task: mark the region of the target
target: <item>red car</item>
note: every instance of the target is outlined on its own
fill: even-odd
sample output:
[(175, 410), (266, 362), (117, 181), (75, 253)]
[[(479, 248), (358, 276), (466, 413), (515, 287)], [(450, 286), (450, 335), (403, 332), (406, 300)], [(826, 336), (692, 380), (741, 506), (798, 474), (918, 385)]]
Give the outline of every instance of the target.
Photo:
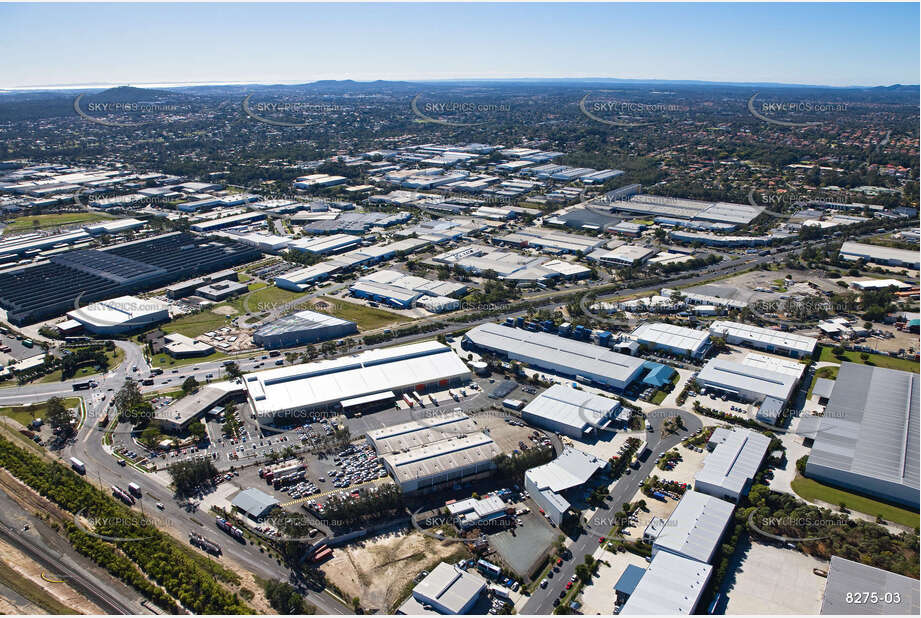
[(563, 563), (562, 557), (557, 560), (557, 566), (561, 566)]
[(571, 582), (567, 582), (565, 587), (568, 591), (572, 587), (573, 583), (570, 581)]
[(605, 538), (600, 536), (598, 540), (599, 544), (603, 544), (605, 542)]

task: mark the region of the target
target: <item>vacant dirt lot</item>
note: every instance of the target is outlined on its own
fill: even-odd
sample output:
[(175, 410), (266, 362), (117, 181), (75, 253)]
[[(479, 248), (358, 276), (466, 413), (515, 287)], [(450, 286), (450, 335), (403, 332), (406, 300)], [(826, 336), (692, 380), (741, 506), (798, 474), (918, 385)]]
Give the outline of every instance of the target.
[(460, 549), (460, 544), (441, 542), (415, 531), (407, 532), (405, 528), (395, 532), (388, 533), (335, 549), (332, 559), (321, 567), (329, 581), (340, 589), (347, 600), (358, 596), (364, 609), (389, 613), (392, 604), (397, 601), (405, 585), (409, 582), (422, 570), (429, 570), (445, 557)]

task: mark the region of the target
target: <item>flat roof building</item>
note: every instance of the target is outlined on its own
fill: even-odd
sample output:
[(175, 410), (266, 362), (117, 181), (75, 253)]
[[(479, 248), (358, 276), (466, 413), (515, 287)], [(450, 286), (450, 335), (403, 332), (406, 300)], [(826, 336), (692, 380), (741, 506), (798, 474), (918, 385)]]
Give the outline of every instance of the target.
[(424, 492), (436, 490), (445, 486), (474, 478), (481, 478), (492, 474), (496, 467), (494, 459), (503, 453), (498, 446), (489, 436), (482, 432), (476, 432), (469, 434), (442, 434), (442, 439), (400, 452), (386, 454), (381, 457), (385, 467), (404, 493)]
[(246, 375), (244, 381), (253, 410), (259, 417), (322, 409), (339, 409), (339, 404), (345, 400), (388, 392), (396, 395), (414, 390), (423, 392), (429, 389), (444, 389), (470, 380), (470, 370), (451, 349), (434, 341), (429, 341), (401, 346), (369, 350), (339, 358), (285, 367)]
[(718, 426), (711, 436), (708, 446), (712, 451), (705, 459), (703, 467), (695, 476), (694, 487), (696, 491), (735, 503), (741, 497), (747, 495), (753, 480), (766, 454), (771, 441), (766, 435), (743, 429), (729, 430)]
[(531, 227), (494, 239), (498, 242), (514, 245), (520, 247), (534, 247), (551, 253), (588, 253), (604, 244), (606, 239), (572, 234), (541, 227)]
[(225, 281), (212, 282), (200, 287), (195, 290), (196, 295), (214, 301), (221, 301), (236, 295), (244, 293), (249, 289), (247, 284), (242, 282), (225, 280)]
[(710, 335), (723, 338), (728, 344), (743, 345), (770, 352), (800, 358), (814, 353), (818, 340), (811, 337), (764, 328), (747, 324), (728, 321), (714, 321), (710, 327)]
[(164, 335), (163, 339), (164, 343), (163, 348), (169, 355), (175, 358), (182, 358), (208, 355), (214, 352), (214, 347), (210, 345), (187, 336), (180, 333), (170, 333)]
[[(919, 599), (919, 583), (917, 579), (898, 574), (833, 555), (831, 559), (820, 613), (824, 615), (896, 615), (917, 616), (921, 610)], [(872, 602), (868, 594), (866, 602), (854, 602), (854, 595), (860, 595), (862, 601), (864, 591), (879, 598), (876, 602)]]
[(715, 358), (708, 361), (695, 379), (701, 385), (747, 401), (759, 403), (768, 398), (776, 399), (785, 404), (794, 391), (799, 378), (788, 372), (778, 371), (768, 363), (756, 362), (752, 364), (742, 363), (721, 358)]
[(919, 374), (853, 363), (845, 362), (841, 365), (823, 416), (820, 420), (814, 443), (806, 465), (806, 476), (822, 482), (915, 508), (919, 506), (919, 388)]
[(734, 505), (720, 499), (694, 491), (687, 491), (683, 496), (652, 544), (652, 557), (656, 556), (658, 552), (664, 551), (704, 563), (710, 563), (733, 516)]
[(656, 554), (646, 571), (620, 611), (620, 615), (686, 615), (693, 614), (709, 580), (713, 567), (708, 564), (664, 551)]
[(888, 265), (899, 266), (915, 269), (919, 269), (919, 253), (915, 250), (908, 250), (876, 245), (867, 244), (850, 241), (846, 241), (842, 245), (839, 255), (842, 259), (853, 261), (861, 259), (871, 262)]
[(469, 613), (487, 586), (487, 581), (477, 573), (460, 569), (454, 565), (441, 562), (413, 588), (411, 596), (398, 608), (397, 613), (407, 615), (431, 614), (460, 615)]
[(354, 322), (312, 311), (304, 310), (289, 315), (262, 326), (253, 333), (253, 343), (267, 349), (276, 349), (316, 343), (344, 337), (359, 332)]
[(604, 427), (615, 417), (622, 407), (618, 401), (589, 393), (563, 385), (558, 384), (552, 386), (533, 399), (521, 412), (522, 418), (530, 424), (579, 439), (583, 438), (593, 433), (596, 427)]
[(643, 360), (614, 352), (606, 348), (542, 332), (534, 332), (496, 324), (482, 324), (467, 332), (464, 339), (477, 348), (487, 350), (527, 364), (533, 367), (558, 373), (570, 377), (581, 377), (602, 385), (622, 390), (637, 378), (643, 370)]
[(565, 447), (562, 453), (554, 460), (546, 464), (525, 471), (525, 488), (536, 503), (543, 509), (546, 516), (557, 525), (561, 524), (569, 511), (571, 503), (567, 496), (571, 490), (581, 487), (592, 479), (595, 474), (608, 466), (605, 462), (592, 455), (571, 447)]
[(632, 338), (652, 349), (664, 351), (679, 355), (701, 358), (705, 355), (710, 346), (710, 334), (706, 331), (697, 330), (681, 326), (664, 323), (643, 323), (633, 331)]
[(323, 255), (345, 250), (360, 244), (361, 240), (360, 236), (348, 234), (331, 234), (333, 235), (311, 237), (303, 238), (292, 241), (288, 245), (290, 250)]

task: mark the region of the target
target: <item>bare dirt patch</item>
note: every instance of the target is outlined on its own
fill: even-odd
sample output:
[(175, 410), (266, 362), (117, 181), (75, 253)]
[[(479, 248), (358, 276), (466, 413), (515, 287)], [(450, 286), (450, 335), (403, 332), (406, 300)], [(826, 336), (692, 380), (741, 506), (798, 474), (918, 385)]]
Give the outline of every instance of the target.
[(233, 307), (228, 305), (221, 305), (210, 310), (215, 314), (227, 316), (235, 315), (239, 312)]
[(90, 615), (98, 615), (104, 613), (102, 609), (78, 593), (65, 582), (56, 583), (50, 583), (42, 578), (43, 569), (40, 565), (18, 550), (4, 542), (0, 541), (0, 560), (8, 565), (20, 575), (36, 585), (62, 604), (83, 614)]
[(363, 608), (377, 610), (388, 613), (392, 604), (396, 602), (406, 585), (423, 569), (428, 570), (443, 559), (460, 549), (458, 544), (441, 542), (415, 531), (409, 532), (403, 529), (397, 532), (388, 533), (335, 549), (333, 556), (322, 568), (329, 582), (337, 586), (347, 600), (358, 597)]

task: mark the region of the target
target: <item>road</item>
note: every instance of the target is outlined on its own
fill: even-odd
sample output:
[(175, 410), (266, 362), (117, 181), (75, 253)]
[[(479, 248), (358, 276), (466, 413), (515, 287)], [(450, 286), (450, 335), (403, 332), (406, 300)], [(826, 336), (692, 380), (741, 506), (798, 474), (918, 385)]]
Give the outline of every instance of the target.
[(599, 508), (585, 527), (586, 532), (580, 535), (568, 548), (571, 554), (568, 560), (564, 560), (559, 572), (555, 574), (546, 588), (537, 587), (519, 613), (531, 615), (541, 615), (552, 614), (554, 605), (565, 585), (575, 573), (575, 566), (583, 562), (583, 555), (593, 554), (599, 546), (599, 538), (607, 536), (614, 524), (615, 514), (620, 510), (623, 503), (631, 500), (642, 483), (655, 468), (658, 454), (675, 446), (683, 439), (701, 428), (702, 424), (696, 415), (677, 408), (659, 408), (650, 413), (657, 418), (680, 415), (687, 430), (662, 437), (661, 433), (646, 432), (647, 445), (653, 452), (639, 469), (621, 477), (610, 491), (611, 498), (605, 502), (605, 507)]

